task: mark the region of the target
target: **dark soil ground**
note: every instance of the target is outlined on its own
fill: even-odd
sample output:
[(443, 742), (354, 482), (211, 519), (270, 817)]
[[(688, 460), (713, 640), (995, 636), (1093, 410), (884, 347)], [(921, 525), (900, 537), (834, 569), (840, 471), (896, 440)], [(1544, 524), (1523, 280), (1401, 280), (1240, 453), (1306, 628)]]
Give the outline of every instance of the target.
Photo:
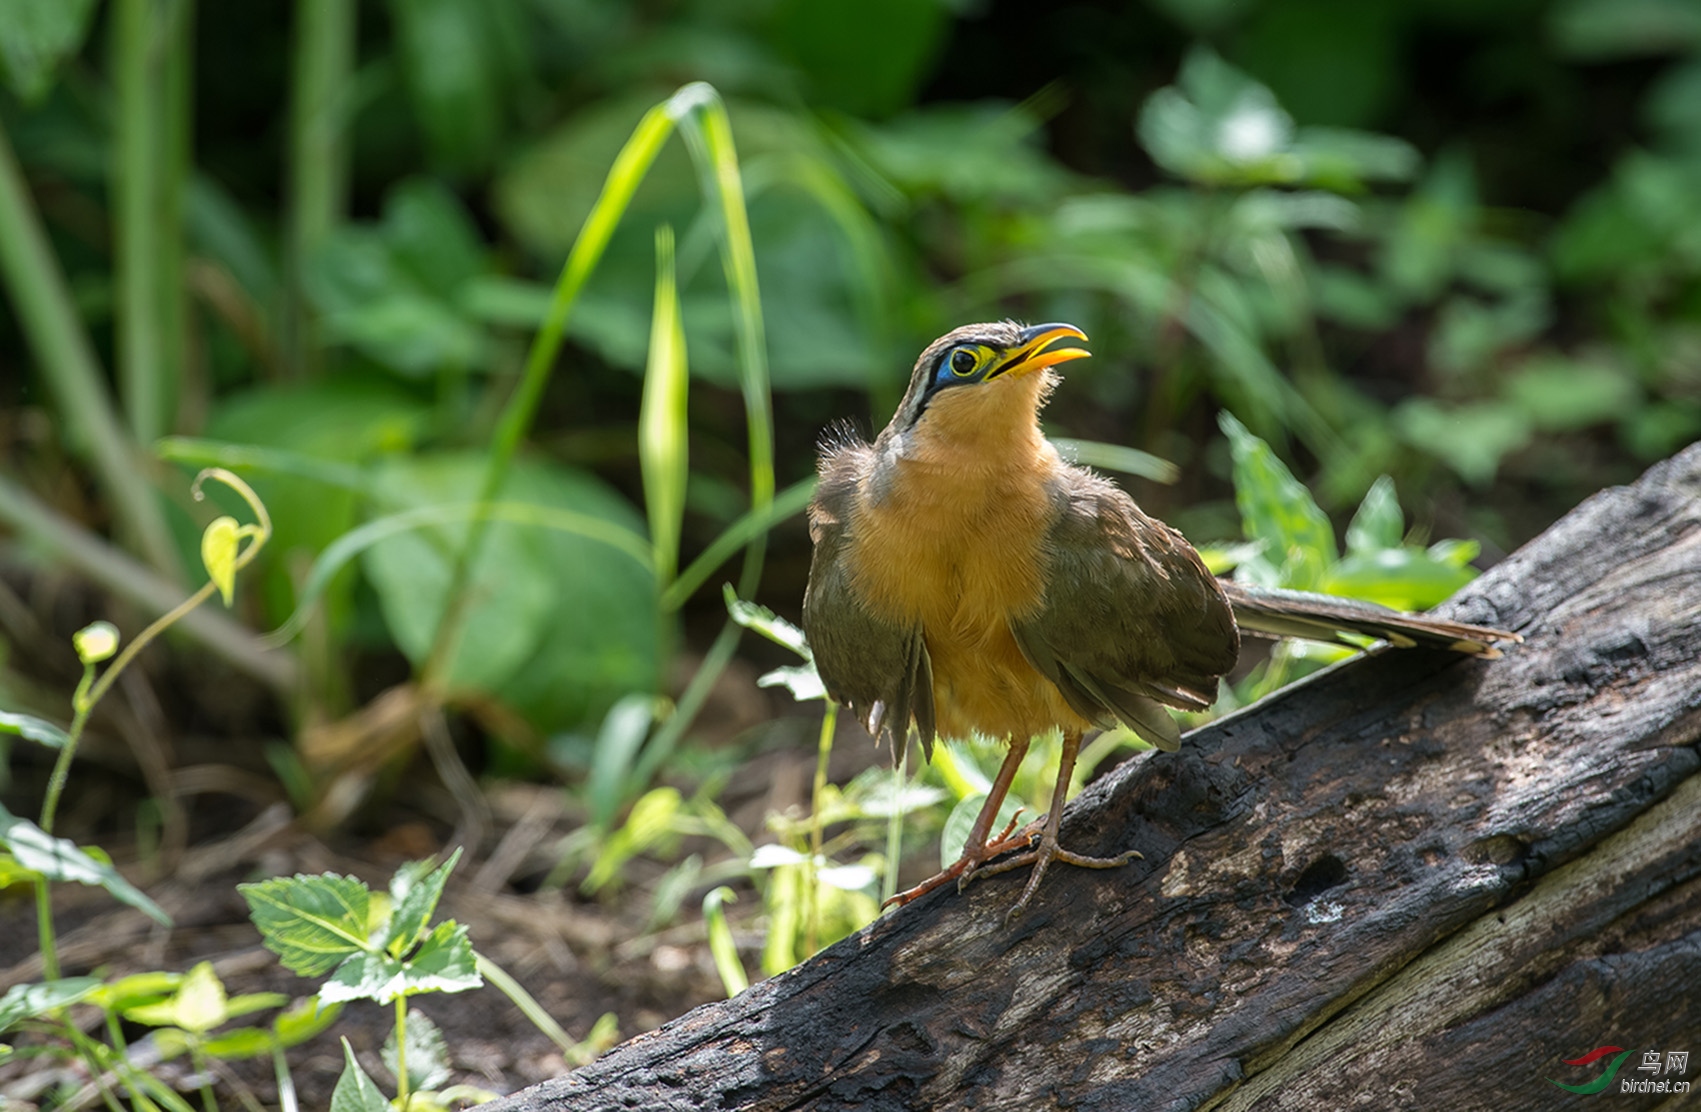
[[(558, 861), (560, 842), (583, 824), (582, 806), (558, 785), (482, 779), (471, 815), (464, 792), (458, 803), (420, 745), (391, 758), (369, 782), (362, 803), (320, 829), (290, 807), (259, 754), (284, 738), (236, 731), (188, 735), (176, 721), (206, 724), (229, 714), (182, 702), (184, 673), (210, 666), (195, 651), (166, 645), (143, 671), (149, 682), (119, 686), (90, 727), (54, 833), (109, 850), (122, 869), (174, 918), (166, 929), (97, 889), (56, 885), (55, 902), (63, 974), (114, 977), (150, 970), (181, 972), (209, 960), (229, 993), (276, 992), (302, 998), (318, 986), (285, 970), (263, 945), (236, 884), (281, 875), (330, 872), (357, 876), (380, 892), (401, 863), (467, 846), (437, 913), (467, 925), (474, 948), (515, 977), (575, 1040), (585, 1040), (601, 1015), (612, 1013), (625, 1040), (724, 994), (708, 950), (695, 889), (670, 920), (652, 923), (654, 888), (668, 862), (639, 858), (626, 869), (617, 890), (586, 898), (576, 887), (582, 867), (562, 885), (541, 885)], [(815, 726), (792, 705), (756, 687), (754, 667), (730, 668), (702, 721), (737, 763), (718, 802), (753, 841), (761, 842), (768, 814), (806, 806), (813, 772)], [(415, 997), (415, 1005), (442, 1029), (455, 1071), (449, 1081), (501, 1094), (559, 1075), (607, 1046), (562, 1051), (493, 985), (470, 992)], [(288, 1053), (302, 1109), (326, 1108), (343, 1065), (340, 1040), (346, 1037), (370, 1074), (391, 1094), (395, 1086), (378, 1053), (393, 1022), (392, 1008), (357, 1000), (324, 1033)], [(27, 1110), (78, 1088), (77, 1107), (98, 1107), (100, 1099), (78, 1059), (20, 1055), (0, 1066), (0, 1108)], [(42, 979), (31, 890), (23, 884), (0, 892), (0, 991)], [(269, 1059), (223, 1064), (215, 1080), (221, 1108), (279, 1106)], [(52, 754), (15, 743), (3, 800), (17, 814), (35, 817)], [(757, 971), (759, 898), (746, 886), (729, 912), (748, 970)], [(834, 779), (846, 778), (880, 757), (858, 727), (850, 726), (835, 749)], [(180, 1059), (151, 1067), (198, 1105), (191, 1067)], [(720, 844), (703, 839), (673, 846), (669, 862), (700, 852), (709, 867), (728, 853)], [(251, 725), (257, 697), (225, 689), (223, 695)], [(24, 1051), (41, 1038), (14, 1030), (4, 1039)], [(478, 739), (458, 738), (461, 755), (477, 757)], [(97, 1012), (75, 1015), (98, 1038)], [(176, 801), (159, 823), (161, 788)], [(134, 1047), (148, 1031), (137, 1025), (124, 1033)], [(203, 676), (194, 690), (222, 690)]]

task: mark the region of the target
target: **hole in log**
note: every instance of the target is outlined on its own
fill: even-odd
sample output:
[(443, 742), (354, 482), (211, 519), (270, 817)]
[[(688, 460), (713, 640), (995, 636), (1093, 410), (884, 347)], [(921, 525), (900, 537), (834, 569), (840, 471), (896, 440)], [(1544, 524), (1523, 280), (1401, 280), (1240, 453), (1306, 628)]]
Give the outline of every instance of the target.
[(1297, 907), (1308, 903), (1322, 893), (1344, 882), (1348, 876), (1348, 870), (1339, 858), (1331, 854), (1320, 858), (1303, 870), (1284, 899), (1289, 905)]
[(1528, 852), (1528, 847), (1521, 839), (1508, 835), (1494, 835), (1477, 840), (1464, 848), (1461, 855), (1472, 864), (1490, 864), (1498, 866), (1507, 866), (1521, 861)]

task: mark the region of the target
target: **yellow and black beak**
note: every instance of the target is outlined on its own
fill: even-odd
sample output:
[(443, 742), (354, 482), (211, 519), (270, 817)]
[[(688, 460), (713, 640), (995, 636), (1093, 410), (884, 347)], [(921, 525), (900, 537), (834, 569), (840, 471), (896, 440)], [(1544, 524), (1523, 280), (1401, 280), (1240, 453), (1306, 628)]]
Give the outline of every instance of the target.
[(1072, 338), (1085, 342), (1087, 338), (1083, 332), (1074, 326), (1066, 323), (1049, 323), (1027, 327), (1019, 334), (1018, 345), (1009, 351), (1001, 362), (984, 376), (983, 381), (989, 381), (1007, 373), (1020, 376), (1071, 360), (1088, 357), (1091, 353), (1082, 348), (1070, 345), (1055, 347), (1048, 346), (1061, 339)]

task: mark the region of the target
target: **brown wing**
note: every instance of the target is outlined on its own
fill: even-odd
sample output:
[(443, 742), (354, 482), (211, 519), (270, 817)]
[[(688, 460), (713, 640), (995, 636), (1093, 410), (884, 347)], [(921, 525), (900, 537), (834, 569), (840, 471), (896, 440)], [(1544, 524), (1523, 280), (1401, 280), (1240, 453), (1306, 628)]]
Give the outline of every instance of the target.
[(908, 628), (874, 616), (863, 606), (853, 590), (845, 556), (853, 538), (853, 504), (858, 481), (874, 464), (870, 446), (856, 441), (833, 446), (823, 454), (820, 483), (809, 513), (814, 552), (803, 607), (803, 626), (819, 674), (830, 696), (849, 707), (877, 740), (883, 729), (893, 738), (893, 761), (899, 760), (910, 721), (913, 716), (926, 756), (931, 759), (935, 728), (931, 665), (919, 625)]
[(1172, 751), (1178, 745), (1179, 729), (1159, 704), (1202, 710), (1215, 700), (1218, 678), (1232, 668), (1238, 656), (1238, 632), (1223, 592), (1191, 546), (1176, 530), (1144, 514), (1124, 492), (1097, 476), (1071, 467), (1060, 478), (1055, 493), (1059, 513), (1047, 539), (1047, 589), (1040, 611), (1011, 625), (1028, 662), (1053, 682), (1075, 711), (1104, 725), (1118, 718), (1151, 743)]

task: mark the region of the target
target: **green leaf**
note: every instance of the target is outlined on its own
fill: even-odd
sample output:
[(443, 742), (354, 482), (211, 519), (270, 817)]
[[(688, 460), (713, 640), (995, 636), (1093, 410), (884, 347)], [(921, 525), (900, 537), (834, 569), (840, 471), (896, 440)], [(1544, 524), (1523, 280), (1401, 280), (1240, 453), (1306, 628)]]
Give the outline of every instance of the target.
[(795, 700), (802, 701), (826, 698), (828, 693), (812, 661), (796, 666), (783, 666), (768, 672), (758, 678), (758, 686), (765, 687), (782, 686), (788, 689)]
[(38, 101), (49, 91), (55, 71), (62, 61), (77, 53), (87, 31), (94, 5), (93, 0), (8, 0), (0, 26), (0, 70), (15, 93), (26, 102)]
[[(498, 697), (543, 731), (570, 728), (597, 717), (623, 693), (654, 689), (659, 665), (655, 578), (649, 569), (622, 549), (585, 533), (592, 527), (636, 541), (646, 563), (649, 553), (637, 515), (619, 496), (588, 474), (531, 461), (517, 462), (498, 497), (536, 508), (536, 526), (498, 519), (489, 524), (465, 589), (478, 604), (470, 608), (443, 676), (451, 692)], [(455, 556), (469, 532), (464, 520), (451, 524), (438, 524), (394, 534), (365, 550), (360, 559), (398, 646), (416, 666), (424, 665), (446, 606)], [(374, 490), (383, 502), (394, 507), (449, 508), (474, 502), (485, 465), (482, 456), (456, 454), (393, 460), (377, 471)], [(574, 532), (549, 526), (570, 517)]]
[(760, 634), (772, 641), (792, 651), (807, 660), (813, 659), (802, 630), (764, 606), (739, 598), (729, 583), (724, 588), (724, 596), (729, 615), (735, 622)]
[(1456, 568), (1463, 568), (1476, 558), (1481, 549), (1480, 542), (1473, 539), (1444, 539), (1429, 546), (1427, 552), (1430, 557), (1440, 562)]
[(615, 813), (628, 799), (627, 784), (638, 754), (656, 717), (656, 697), (645, 694), (629, 694), (619, 699), (603, 718), (594, 746), (590, 770), (584, 791), (590, 802), (590, 822), (595, 829), (607, 830)]
[(15, 985), (0, 997), (0, 1032), (4, 1032), (23, 1020), (43, 1016), (50, 1012), (84, 1000), (100, 988), (102, 983), (97, 977), (74, 977), (40, 983)]
[(730, 887), (720, 886), (707, 893), (703, 900), (703, 910), (711, 953), (728, 998), (733, 997), (748, 988), (748, 979), (739, 957), (724, 911), (724, 903), (736, 901), (736, 896)]
[(211, 963), (203, 961), (194, 966), (179, 984), (174, 994), (165, 1001), (133, 1007), (123, 1012), (127, 1019), (151, 1026), (174, 1026), (196, 1034), (203, 1034), (230, 1019), (225, 989), (214, 972)]
[(1604, 363), (1590, 363), (1552, 356), (1529, 359), (1504, 381), (1503, 395), (1527, 414), (1536, 430), (1564, 433), (1616, 420), (1635, 412), (1643, 403), (1642, 391), (1633, 375)]
[(207, 525), (201, 538), (201, 558), (211, 580), (217, 587), (227, 608), (233, 604), (235, 576), (235, 562), (238, 550), (240, 524), (232, 517), (220, 516)]
[[(434, 1090), (451, 1076), (451, 1071), (448, 1048), (442, 1032), (430, 1017), (410, 1008), (405, 1017), (406, 1066), (411, 1090)], [(381, 1061), (394, 1077), (399, 1077), (395, 1031), (393, 1024), (381, 1050)]]
[(1160, 166), (1182, 177), (1205, 184), (1238, 186), (1311, 184), (1344, 192), (1360, 190), (1368, 180), (1407, 180), (1420, 164), (1416, 150), (1401, 139), (1338, 128), (1298, 129), (1270, 90), (1204, 47), (1189, 52), (1176, 85), (1160, 89), (1143, 104), (1137, 125), (1138, 139)]
[(1527, 445), (1534, 434), (1527, 416), (1505, 402), (1485, 402), (1451, 406), (1426, 398), (1413, 398), (1401, 403), (1394, 412), (1395, 426), (1406, 441), (1439, 459), (1472, 485), (1484, 485), (1494, 477), (1504, 456)]
[[(947, 817), (940, 834), (940, 852), (941, 868), (948, 868), (962, 856), (975, 820), (986, 800), (985, 794), (974, 794), (959, 800)], [(992, 832), (997, 833), (1015, 818), (1021, 804), (1016, 800), (1006, 796), (992, 825)]]
[(624, 821), (609, 836), (582, 886), (584, 892), (593, 894), (615, 877), (629, 860), (675, 830), (675, 820), (681, 810), (682, 800), (677, 788), (661, 787), (648, 792), (637, 800)]
[(688, 369), (685, 334), (681, 323), (671, 227), (665, 224), (656, 232), (657, 270), (649, 350), (639, 420), (639, 456), (654, 555), (652, 561), (659, 583), (665, 585), (676, 573), (689, 467), (688, 438)]
[(450, 920), (438, 925), (409, 959), (399, 960), (386, 954), (358, 953), (345, 960), (321, 989), (320, 998), (329, 1004), (355, 999), (372, 999), (386, 1004), (397, 997), (435, 991), (456, 992), (479, 987), (482, 982), (465, 928)]
[(96, 859), (70, 841), (48, 835), (35, 824), (12, 814), (0, 804), (0, 844), (7, 847), (20, 865), (52, 880), (71, 881), (104, 888), (116, 899), (143, 912), (163, 925), (170, 926), (173, 921), (158, 905), (122, 877), (111, 864)]
[(1314, 588), (1319, 574), (1338, 557), (1332, 525), (1309, 493), (1263, 441), (1251, 433), (1226, 410), (1219, 415), (1219, 424), (1231, 442), (1236, 500), (1242, 519), (1242, 528), (1249, 540), (1265, 542), (1266, 552), (1248, 563), (1248, 567), (1264, 560), (1280, 569), (1281, 581), (1275, 585), (1305, 590)]
[(333, 1091), (329, 1112), (390, 1112), (390, 1105), (376, 1085), (358, 1064), (348, 1040), (345, 1036), (341, 1041), (345, 1056), (345, 1067)]
[(342, 1009), (342, 1004), (326, 1004), (316, 995), (300, 999), (287, 1008), (273, 1020), (272, 1030), (279, 1044), (285, 1048), (293, 1047), (314, 1037), (326, 1030), (336, 1020)]
[(14, 734), (55, 749), (62, 748), (69, 740), (68, 734), (61, 728), (43, 719), (28, 715), (0, 710), (0, 732)]
[(316, 876), (301, 875), (238, 885), (266, 947), (276, 953), (284, 966), (299, 975), (313, 977), (326, 973), (353, 954), (361, 953), (369, 943), (368, 917), (372, 893), (358, 878), (327, 873)]
[(1346, 546), (1349, 554), (1367, 555), (1385, 549), (1398, 548), (1404, 535), (1404, 520), (1393, 481), (1388, 475), (1381, 475), (1373, 484), (1361, 502), (1346, 530)]
[(420, 941), (440, 898), (449, 875), (460, 858), (463, 849), (457, 847), (448, 860), (434, 869), (430, 860), (409, 863), (402, 866), (393, 877), (389, 889), (393, 903), (390, 921), (378, 942), (393, 954), (404, 954)]
[(1368, 600), (1400, 610), (1417, 611), (1427, 610), (1448, 598), (1477, 575), (1475, 570), (1440, 560), (1421, 549), (1400, 547), (1371, 552), (1351, 553), (1328, 570), (1317, 588), (1324, 593)]
[(261, 1057), (270, 1054), (274, 1045), (274, 1038), (271, 1032), (260, 1028), (244, 1027), (231, 1030), (200, 1042), (200, 1051), (210, 1057), (227, 1061)]
[(184, 974), (174, 972), (151, 971), (128, 976), (104, 985), (89, 997), (89, 1002), (105, 1010), (121, 1013), (132, 1007), (163, 1000), (172, 995), (183, 980)]
[(1065, 458), (1082, 466), (1118, 471), (1162, 483), (1173, 484), (1179, 480), (1181, 472), (1176, 464), (1149, 453), (1121, 445), (1096, 441), (1052, 437), (1051, 442)]

